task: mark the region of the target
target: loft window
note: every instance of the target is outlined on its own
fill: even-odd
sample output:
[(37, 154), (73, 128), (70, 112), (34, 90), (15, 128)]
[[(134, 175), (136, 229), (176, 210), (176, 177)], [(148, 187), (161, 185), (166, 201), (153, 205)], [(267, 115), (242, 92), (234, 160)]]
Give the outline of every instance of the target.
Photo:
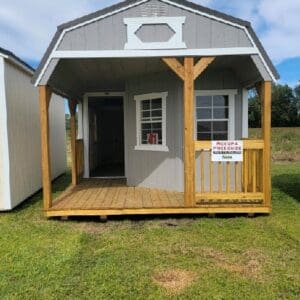
[(168, 151), (166, 144), (166, 103), (167, 93), (153, 93), (151, 94), (139, 95), (134, 97), (136, 104), (136, 116), (137, 138), (136, 150)]

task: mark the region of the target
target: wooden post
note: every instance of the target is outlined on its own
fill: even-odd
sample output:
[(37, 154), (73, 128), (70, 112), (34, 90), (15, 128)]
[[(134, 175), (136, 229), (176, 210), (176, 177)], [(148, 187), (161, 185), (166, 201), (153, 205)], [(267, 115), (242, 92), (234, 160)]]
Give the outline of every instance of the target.
[(261, 83), (261, 96), (262, 96), (261, 100), (263, 104), (262, 119), (262, 131), (264, 143), (263, 158), (263, 182), (265, 202), (265, 206), (271, 207), (271, 175), (270, 171), (271, 157), (271, 101), (272, 83), (269, 81), (265, 81)]
[(194, 57), (184, 57), (184, 66), (175, 58), (163, 58), (164, 63), (169, 66), (178, 77), (183, 80), (184, 86), (183, 104), (184, 120), (184, 196), (184, 201), (185, 207), (191, 207), (195, 206), (195, 151), (194, 122), (195, 118), (194, 107), (194, 81), (205, 71), (209, 64), (214, 61), (215, 57), (203, 57), (194, 65)]
[(52, 92), (49, 86), (39, 86), (39, 98), (40, 114), (41, 136), (41, 150), (42, 176), (43, 192), (44, 210), (48, 210), (52, 205), (52, 196), (51, 175), (51, 162), (50, 151), (50, 147), (49, 116), (49, 108)]
[(71, 150), (72, 164), (71, 168), (72, 172), (72, 185), (76, 186), (78, 183), (77, 165), (76, 142), (76, 110), (77, 102), (73, 100), (68, 100), (70, 115), (70, 128), (71, 146)]
[(183, 99), (184, 127), (184, 202), (186, 207), (190, 207), (194, 206), (195, 202), (195, 165), (194, 126), (194, 58), (190, 57), (184, 57), (184, 95)]

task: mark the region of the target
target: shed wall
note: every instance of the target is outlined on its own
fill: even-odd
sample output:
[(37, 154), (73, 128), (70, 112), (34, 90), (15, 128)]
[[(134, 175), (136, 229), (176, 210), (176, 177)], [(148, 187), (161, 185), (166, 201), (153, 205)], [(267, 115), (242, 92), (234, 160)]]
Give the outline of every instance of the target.
[[(124, 46), (127, 41), (127, 28), (124, 23), (123, 18), (169, 16), (186, 16), (186, 21), (183, 27), (183, 40), (186, 44), (188, 49), (215, 48), (240, 47), (253, 47), (244, 30), (200, 15), (162, 2), (158, 0), (152, 0), (142, 4), (84, 26), (75, 29), (66, 33), (57, 50), (123, 50)], [(156, 30), (157, 25), (153, 25), (153, 28), (143, 31), (142, 40), (148, 42), (165, 40), (166, 34), (165, 30)]]
[(0, 57), (0, 210), (5, 208), (9, 208), (10, 201), (9, 174), (9, 161), (8, 146), (7, 125), (7, 109), (6, 100), (5, 77), (4, 71), (5, 67), (5, 63), (4, 58)]
[[(8, 125), (8, 135), (10, 170), (11, 207), (14, 207), (37, 191), (41, 188), (41, 157), (40, 134), (40, 123), (38, 90), (30, 83), (31, 77), (11, 64), (6, 61), (5, 68), (5, 76), (6, 94)], [(54, 178), (66, 171), (66, 148), (64, 100), (60, 97), (53, 94), (50, 106), (50, 121), (52, 166), (52, 176)]]
[[(159, 188), (174, 191), (183, 191), (183, 134), (182, 130), (183, 118), (183, 106), (182, 108), (183, 87), (182, 82), (172, 72), (154, 74), (128, 80), (126, 84), (125, 111), (125, 154), (126, 174), (128, 185), (155, 188)], [(135, 95), (152, 93), (155, 92), (168, 92), (167, 105), (167, 117), (166, 136), (169, 152), (162, 152), (134, 150), (136, 143), (136, 108), (134, 98)], [(195, 89), (204, 90), (233, 89), (238, 89), (238, 94), (235, 100), (235, 138), (240, 140), (242, 133), (242, 101), (240, 85), (234, 73), (230, 70), (207, 70), (195, 83)]]

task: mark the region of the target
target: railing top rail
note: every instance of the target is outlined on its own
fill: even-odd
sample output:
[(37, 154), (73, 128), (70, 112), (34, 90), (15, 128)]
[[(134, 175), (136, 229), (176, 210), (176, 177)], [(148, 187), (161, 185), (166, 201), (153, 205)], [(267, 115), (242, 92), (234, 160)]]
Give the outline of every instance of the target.
[[(244, 149), (263, 149), (264, 147), (264, 140), (250, 140), (246, 139), (248, 140), (243, 140), (243, 144)], [(212, 146), (212, 145), (211, 141), (195, 141), (195, 149), (196, 151), (207, 150), (211, 150)]]

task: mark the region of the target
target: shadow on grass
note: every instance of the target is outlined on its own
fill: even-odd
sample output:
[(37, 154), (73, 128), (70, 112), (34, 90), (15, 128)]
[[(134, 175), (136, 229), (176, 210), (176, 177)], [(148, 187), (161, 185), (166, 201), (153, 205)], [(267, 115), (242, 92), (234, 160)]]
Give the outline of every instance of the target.
[(300, 202), (300, 174), (281, 174), (283, 175), (278, 175), (273, 177), (272, 181), (272, 185), (291, 197), (295, 199), (296, 201)]
[[(55, 179), (52, 183), (52, 188), (53, 194), (55, 195), (54, 197), (58, 194), (62, 192), (69, 186), (71, 181), (71, 177), (69, 172), (66, 173), (61, 175)], [(42, 189), (41, 189), (25, 200), (19, 205), (10, 212), (19, 212), (29, 208), (33, 206), (39, 202), (42, 202)]]
[[(248, 218), (248, 213), (240, 214), (217, 214), (213, 216), (204, 213), (202, 214), (160, 214), (138, 215), (114, 215), (108, 216), (107, 221), (101, 221), (100, 217), (96, 216), (75, 216), (69, 217), (69, 221), (72, 221), (76, 223), (87, 223), (85, 224), (94, 223), (103, 223), (103, 225), (108, 224), (112, 222), (115, 224), (120, 224), (125, 221), (131, 222), (131, 227), (141, 228), (148, 223), (155, 222), (163, 227), (176, 227), (185, 224), (193, 223), (196, 221), (210, 219), (214, 220), (229, 219), (227, 220), (238, 218)], [(250, 219), (254, 219), (267, 216), (269, 216), (265, 214), (256, 214), (255, 216), (251, 216)], [(60, 218), (53, 218), (57, 220), (60, 220)]]

